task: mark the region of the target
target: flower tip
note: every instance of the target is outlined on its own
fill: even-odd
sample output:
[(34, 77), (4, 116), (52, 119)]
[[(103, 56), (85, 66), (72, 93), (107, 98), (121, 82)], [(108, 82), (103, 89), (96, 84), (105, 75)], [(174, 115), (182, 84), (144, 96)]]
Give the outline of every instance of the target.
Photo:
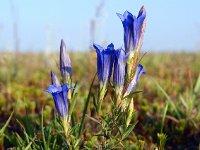
[(99, 46), (97, 44), (93, 43), (93, 46), (95, 49)]
[(130, 12), (126, 10), (124, 13), (125, 14), (132, 14)]
[(51, 92), (47, 89), (48, 90), (43, 90), (44, 92), (49, 93)]
[(122, 14), (118, 13), (116, 13), (119, 18), (120, 18), (123, 23), (124, 20), (124, 16)]
[(145, 11), (145, 8), (143, 4), (140, 10), (142, 11)]
[(100, 53), (103, 49), (104, 48), (99, 45), (94, 43), (93, 46), (96, 50), (96, 52)]
[(144, 15), (142, 16), (146, 17), (146, 10), (144, 6), (145, 5), (143, 5), (140, 10), (138, 16)]
[(112, 43), (108, 45), (107, 48), (114, 49), (114, 44)]
[(63, 39), (61, 39), (61, 42), (60, 47), (65, 47), (65, 43)]
[(117, 17), (118, 16), (122, 15), (120, 13), (116, 13)]
[(125, 18), (131, 17), (132, 19), (133, 16), (130, 12), (126, 10), (123, 15)]
[(51, 73), (50, 73), (52, 81), (54, 80), (52, 79), (56, 76), (54, 72), (52, 70)]
[(52, 70), (51, 73), (51, 77), (55, 76), (55, 74)]
[(141, 70), (139, 71), (140, 73), (141, 74), (146, 74), (146, 72), (143, 68), (142, 64), (139, 64), (138, 66), (138, 70)]
[(51, 79), (52, 85), (59, 86), (61, 85), (59, 80), (56, 75), (52, 70), (51, 72)]
[(143, 69), (143, 67), (141, 63), (140, 65), (139, 63), (138, 68)]
[(63, 39), (61, 39), (60, 50), (60, 54), (64, 53), (62, 52), (65, 51), (66, 51), (66, 45)]

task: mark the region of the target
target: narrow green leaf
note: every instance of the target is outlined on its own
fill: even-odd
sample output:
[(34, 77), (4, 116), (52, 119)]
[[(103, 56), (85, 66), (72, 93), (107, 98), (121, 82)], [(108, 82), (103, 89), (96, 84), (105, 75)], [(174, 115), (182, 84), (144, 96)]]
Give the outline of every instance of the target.
[(95, 73), (95, 77), (94, 75), (92, 82), (90, 86), (89, 92), (87, 97), (83, 111), (83, 114), (81, 122), (79, 129), (78, 136), (80, 137), (83, 127), (83, 126), (85, 119), (86, 114), (89, 103), (90, 98), (92, 89), (96, 75)]
[(78, 81), (76, 81), (74, 86), (74, 90), (72, 90), (72, 96), (73, 96), (76, 89), (77, 83), (78, 85)]
[(12, 117), (14, 113), (14, 110), (9, 117), (5, 124), (1, 129), (0, 132), (0, 136), (2, 136), (6, 128), (10, 122)]
[(42, 136), (44, 148), (46, 150), (48, 150), (46, 142), (44, 130), (43, 121), (43, 107), (42, 109), (42, 113), (41, 120), (41, 124)]
[(188, 106), (186, 102), (185, 101), (185, 100), (182, 95), (180, 95), (180, 99), (182, 103), (186, 109), (187, 111), (188, 107)]
[(19, 120), (16, 120), (17, 122), (23, 130), (23, 132), (26, 138), (27, 143), (29, 143), (29, 136), (26, 131), (25, 127), (23, 126)]
[(50, 145), (50, 143), (52, 132), (52, 128), (50, 127), (48, 128), (47, 141), (47, 145)]
[(29, 150), (30, 146), (31, 146), (32, 142), (30, 142), (24, 150)]
[(94, 118), (89, 116), (89, 115), (86, 114), (87, 117), (93, 121), (101, 125), (101, 124), (98, 120)]
[(122, 139), (123, 141), (126, 137), (127, 138), (134, 128), (137, 122), (134, 124), (129, 126), (127, 131), (126, 132), (122, 134)]
[(18, 144), (20, 144), (20, 146), (23, 146), (24, 142), (23, 140), (18, 133), (15, 133)]
[(122, 98), (125, 99), (132, 98), (134, 94), (140, 93), (144, 91), (139, 90), (138, 91), (134, 91), (132, 92), (128, 95)]
[(176, 106), (170, 97), (165, 91), (159, 84), (156, 80), (153, 79), (154, 82), (158, 88), (164, 95), (172, 106), (176, 114), (179, 119), (181, 118), (181, 116), (176, 107)]
[(196, 83), (194, 90), (195, 93), (199, 93), (200, 91), (200, 74), (199, 76)]
[(166, 117), (166, 115), (168, 108), (169, 102), (167, 102), (165, 106), (164, 113), (163, 111), (163, 116), (161, 126), (161, 133), (163, 133), (164, 122)]
[(93, 104), (97, 110), (97, 101), (94, 95), (93, 98)]
[(77, 93), (75, 93), (72, 99), (72, 100), (69, 111), (68, 115), (71, 116), (72, 113), (74, 109), (77, 99)]
[(147, 53), (146, 51), (142, 56), (138, 62), (138, 64), (141, 63), (142, 60)]
[(55, 149), (57, 140), (57, 138), (55, 138), (53, 142), (52, 150), (53, 149)]

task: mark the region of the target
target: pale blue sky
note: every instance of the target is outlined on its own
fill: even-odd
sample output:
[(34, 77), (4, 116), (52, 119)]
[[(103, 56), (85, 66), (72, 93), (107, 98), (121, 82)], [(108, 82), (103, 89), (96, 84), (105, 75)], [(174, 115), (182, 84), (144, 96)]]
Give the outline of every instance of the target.
[[(87, 50), (90, 44), (89, 28), (90, 30), (90, 21), (94, 18), (96, 9), (101, 0), (75, 0), (71, 1), (67, 0), (0, 0), (0, 50), (5, 49), (14, 49), (13, 26), (13, 16), (11, 13), (11, 2), (13, 2), (16, 10), (15, 15), (18, 19), (20, 46), (21, 50), (46, 50), (51, 49), (55, 50), (59, 48), (60, 40), (62, 37), (66, 43), (66, 44), (69, 49), (83, 50)], [(171, 50), (169, 51), (178, 50), (176, 51), (185, 50), (191, 51), (200, 49), (200, 1), (196, 0), (140, 0), (105, 0), (105, 5), (101, 12), (101, 16), (96, 19), (97, 25), (96, 27), (95, 42), (99, 44), (107, 44), (111, 42), (118, 47), (123, 44), (123, 28), (120, 19), (117, 17), (116, 12), (122, 13), (126, 10), (130, 11), (133, 14), (137, 15), (140, 8), (143, 4), (145, 6), (147, 13), (147, 26), (144, 39), (143, 48), (144, 51), (155, 50)]]

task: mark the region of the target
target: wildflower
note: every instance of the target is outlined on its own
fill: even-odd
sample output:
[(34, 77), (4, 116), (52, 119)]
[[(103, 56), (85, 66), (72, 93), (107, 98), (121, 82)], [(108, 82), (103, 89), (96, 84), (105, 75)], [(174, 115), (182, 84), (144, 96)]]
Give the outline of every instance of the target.
[(116, 50), (115, 53), (114, 67), (113, 80), (115, 85), (116, 93), (119, 97), (120, 96), (122, 91), (124, 87), (125, 78), (126, 70), (126, 63), (128, 56), (129, 55), (124, 53), (126, 52), (120, 48)]
[(126, 11), (125, 11), (123, 15), (118, 13), (117, 14), (121, 20), (124, 28), (124, 42), (125, 50), (126, 52), (135, 50), (136, 48), (138, 52), (142, 44), (142, 41), (145, 28), (145, 24), (146, 12), (144, 7), (142, 5), (142, 7), (139, 12), (137, 17), (131, 14), (130, 12)]
[(146, 73), (144, 70), (142, 65), (140, 64), (139, 64), (135, 73), (134, 77), (130, 83), (126, 91), (126, 94), (124, 95), (127, 95), (131, 93), (135, 87), (141, 75)]
[(62, 86), (50, 85), (49, 86), (47, 90), (44, 91), (47, 92), (51, 94), (52, 94), (54, 101), (55, 106), (59, 116), (63, 117), (67, 117), (68, 113), (68, 107), (67, 94), (69, 89), (72, 89), (68, 87), (68, 84), (63, 84)]
[(97, 109), (98, 112), (101, 113), (101, 108), (102, 102), (106, 93), (106, 87), (108, 80), (109, 80), (112, 73), (113, 61), (113, 56), (115, 49), (114, 51), (114, 46), (111, 42), (110, 46), (109, 44), (106, 49), (105, 49), (100, 46), (96, 44), (93, 45), (96, 50), (97, 56), (97, 71), (100, 87), (99, 99)]
[(109, 80), (112, 73), (113, 60), (113, 56), (115, 49), (114, 51), (114, 46), (111, 42), (110, 46), (109, 44), (106, 49), (105, 49), (100, 46), (96, 44), (93, 45), (96, 50), (97, 56), (97, 69), (98, 77), (101, 88), (105, 87), (107, 84), (108, 80)]
[(62, 76), (65, 81), (69, 83), (72, 75), (72, 71), (71, 62), (68, 54), (66, 48), (66, 46), (63, 40), (61, 40), (60, 51), (60, 71)]

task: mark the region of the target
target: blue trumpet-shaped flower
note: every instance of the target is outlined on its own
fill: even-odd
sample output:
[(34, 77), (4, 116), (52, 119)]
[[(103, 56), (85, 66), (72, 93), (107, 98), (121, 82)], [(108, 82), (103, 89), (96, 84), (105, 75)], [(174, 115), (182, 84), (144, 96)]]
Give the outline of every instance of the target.
[(114, 69), (113, 80), (116, 87), (121, 91), (118, 92), (121, 92), (124, 86), (124, 83), (126, 71), (126, 62), (129, 54), (125, 54), (125, 51), (121, 48), (120, 48), (115, 51), (114, 59), (115, 57), (114, 62)]
[(141, 75), (146, 73), (145, 70), (144, 70), (142, 65), (140, 64), (139, 64), (136, 71), (133, 79), (130, 83), (126, 91), (126, 95), (130, 94), (132, 92), (136, 85), (138, 81), (141, 76)]
[(67, 77), (68, 78), (66, 79), (71, 78), (72, 72), (71, 62), (69, 56), (68, 52), (67, 54), (66, 46), (63, 40), (61, 40), (60, 51), (60, 70), (61, 74), (64, 79)]
[(63, 84), (62, 86), (50, 85), (49, 86), (47, 90), (44, 91), (47, 92), (51, 94), (52, 94), (54, 100), (55, 106), (59, 116), (66, 117), (67, 117), (68, 113), (68, 103), (67, 98), (68, 90), (72, 88), (70, 88), (69, 89), (68, 84)]
[(124, 28), (124, 41), (125, 51), (127, 52), (131, 50), (134, 50), (138, 48), (138, 46), (141, 47), (142, 43), (143, 36), (145, 25), (146, 12), (143, 6), (142, 7), (139, 12), (137, 17), (131, 14), (130, 12), (126, 11), (125, 11), (123, 15), (118, 13), (117, 14), (121, 20)]
[(113, 56), (115, 49), (114, 51), (114, 46), (111, 42), (110, 46), (109, 44), (105, 50), (103, 47), (102, 47), (96, 44), (93, 45), (96, 50), (97, 56), (97, 68), (98, 78), (101, 85), (102, 82), (104, 86), (106, 85), (108, 80), (109, 80), (112, 73), (113, 61)]

